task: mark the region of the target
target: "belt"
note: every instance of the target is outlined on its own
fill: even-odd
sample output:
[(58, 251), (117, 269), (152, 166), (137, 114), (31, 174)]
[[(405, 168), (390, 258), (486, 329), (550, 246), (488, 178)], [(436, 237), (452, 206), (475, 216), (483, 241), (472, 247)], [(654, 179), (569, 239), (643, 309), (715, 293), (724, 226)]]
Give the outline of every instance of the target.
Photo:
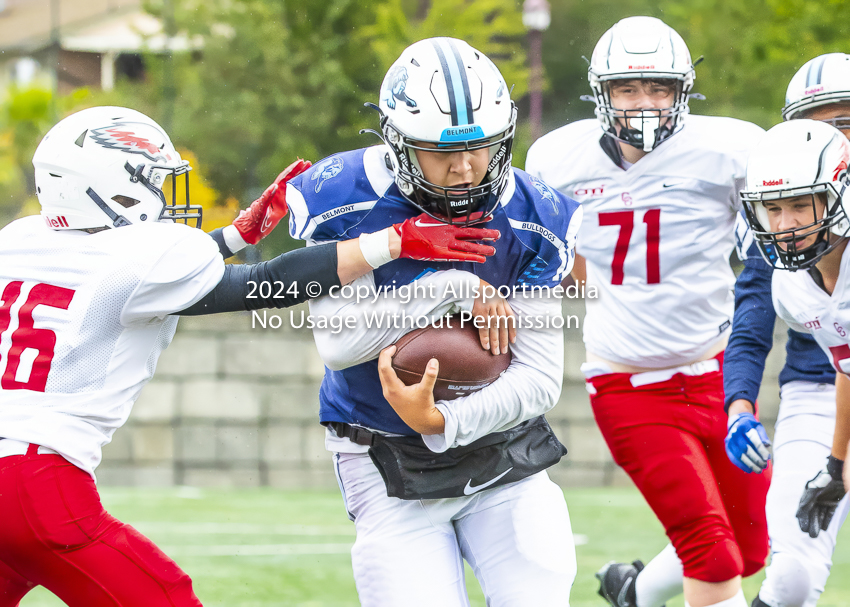
[(347, 438), (357, 444), (370, 447), (373, 446), (375, 433), (360, 427), (355, 426), (342, 422), (330, 422), (325, 424), (334, 431), (339, 438)]
[(631, 374), (630, 382), (633, 387), (639, 387), (656, 383), (660, 383), (672, 379), (675, 375), (680, 374), (688, 376), (697, 376), (713, 372), (720, 371), (720, 363), (715, 357), (707, 360), (697, 362), (692, 364), (674, 368), (635, 374)]
[[(0, 458), (19, 455), (26, 455), (30, 447), (30, 443), (14, 440), (12, 439), (0, 438)], [(57, 454), (57, 452), (51, 449), (38, 445), (37, 454)]]
[[(720, 364), (717, 358), (711, 358), (688, 365), (660, 370), (629, 374), (629, 380), (633, 388), (668, 381), (678, 374), (689, 376), (697, 376), (713, 372), (720, 371)], [(581, 365), (581, 370), (588, 382), (595, 377), (614, 373), (607, 364), (600, 362), (587, 362)], [(587, 391), (594, 392), (590, 390), (590, 383)]]

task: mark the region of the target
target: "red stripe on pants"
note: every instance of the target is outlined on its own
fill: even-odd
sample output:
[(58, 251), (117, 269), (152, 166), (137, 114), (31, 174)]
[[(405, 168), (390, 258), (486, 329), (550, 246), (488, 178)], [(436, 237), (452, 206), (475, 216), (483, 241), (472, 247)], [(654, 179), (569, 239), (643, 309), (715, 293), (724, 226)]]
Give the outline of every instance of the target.
[(103, 508), (92, 477), (57, 455), (36, 455), (31, 448), (27, 455), (0, 458), (0, 599), (0, 607), (15, 607), (22, 596), (34, 585), (43, 585), (71, 607), (196, 607), (202, 605), (193, 592), (190, 578), (167, 556), (139, 532), (109, 515)]
[(717, 371), (696, 376), (676, 375), (670, 380), (635, 388), (630, 383), (630, 374), (606, 374), (589, 380), (597, 392), (591, 398), (594, 416), (615, 460), (629, 475), (663, 525), (683, 564), (685, 577), (708, 582), (722, 582), (738, 575), (749, 576), (763, 568), (769, 549), (765, 509), (766, 494), (770, 484), (771, 468), (759, 475), (744, 473), (728, 460), (724, 446), (727, 417), (723, 408), (722, 372)]

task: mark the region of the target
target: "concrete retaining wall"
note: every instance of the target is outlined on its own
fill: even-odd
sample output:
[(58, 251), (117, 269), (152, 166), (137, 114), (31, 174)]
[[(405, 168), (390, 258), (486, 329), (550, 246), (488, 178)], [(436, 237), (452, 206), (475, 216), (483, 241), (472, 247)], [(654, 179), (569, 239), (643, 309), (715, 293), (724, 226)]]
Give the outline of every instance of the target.
[[(101, 485), (273, 486), (291, 488), (336, 487), (329, 455), (324, 449), (324, 430), (318, 423), (318, 390), (324, 369), (308, 329), (291, 329), (288, 310), (274, 312), (284, 318), (279, 330), (251, 328), (251, 315), (234, 314), (182, 319), (175, 339), (160, 359), (155, 378), (144, 390), (126, 426), (115, 433), (113, 442), (105, 447), (103, 463), (97, 472)], [(571, 453), (549, 473), (562, 486), (622, 485), (631, 482), (613, 462), (594, 422), (579, 367), (585, 356), (579, 329), (566, 330), (565, 383), (559, 404), (546, 416)], [(776, 346), (771, 354), (760, 399), (762, 416), (770, 432), (778, 404), (777, 375), (784, 361), (784, 327), (778, 321)], [(564, 313), (583, 317), (582, 302), (565, 302)]]

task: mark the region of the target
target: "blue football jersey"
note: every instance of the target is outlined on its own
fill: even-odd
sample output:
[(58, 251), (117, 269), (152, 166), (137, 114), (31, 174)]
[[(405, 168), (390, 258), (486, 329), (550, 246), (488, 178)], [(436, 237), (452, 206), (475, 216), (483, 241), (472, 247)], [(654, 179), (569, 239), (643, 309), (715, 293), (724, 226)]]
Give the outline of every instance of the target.
[[(502, 237), (495, 243), (496, 253), (483, 264), (456, 262), (433, 262), (404, 259), (395, 260), (374, 270), (375, 288), (380, 289), (405, 285), (431, 272), (454, 269), (470, 272), (495, 286), (556, 286), (566, 277), (573, 265), (575, 233), (580, 216), (579, 204), (518, 169), (513, 169), (507, 188), (487, 228), (499, 230)], [(290, 233), (295, 238), (315, 242), (346, 240), (377, 231), (420, 214), (419, 210), (401, 194), (388, 167), (384, 145), (335, 154), (317, 163), (309, 170), (291, 181), (287, 197), (290, 207)], [(398, 434), (411, 435), (416, 434), (399, 417), (383, 397), (377, 370), (377, 359), (338, 371), (327, 368), (320, 392), (321, 422), (340, 421)], [(574, 215), (579, 219), (570, 229)]]

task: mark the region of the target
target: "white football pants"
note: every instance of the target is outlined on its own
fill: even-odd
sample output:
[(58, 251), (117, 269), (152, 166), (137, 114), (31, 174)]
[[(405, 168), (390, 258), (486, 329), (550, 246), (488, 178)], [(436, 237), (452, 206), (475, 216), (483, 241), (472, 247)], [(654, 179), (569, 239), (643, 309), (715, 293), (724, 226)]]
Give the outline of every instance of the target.
[(335, 453), (333, 457), (349, 517), (355, 522), (357, 535), (352, 551), (353, 571), (362, 607), (469, 607), (465, 585), (463, 559), (469, 562), (484, 592), (489, 607), (568, 606), (571, 587), (576, 574), (576, 555), (567, 506), (561, 489), (549, 479), (545, 471), (517, 482), (460, 498), (432, 500), (403, 500), (387, 496), (384, 481), (367, 454)]
[(835, 389), (833, 385), (805, 382), (789, 382), (782, 387), (779, 419), (776, 424), (773, 445), (774, 464), (772, 481), (767, 497), (766, 512), (771, 545), (771, 560), (759, 593), (760, 599), (772, 607), (814, 607), (824, 589), (832, 563), (832, 557), (838, 532), (848, 513), (848, 497), (841, 501), (829, 526), (814, 539), (801, 531), (795, 515), (805, 484), (823, 468), (831, 449), (835, 423)]

